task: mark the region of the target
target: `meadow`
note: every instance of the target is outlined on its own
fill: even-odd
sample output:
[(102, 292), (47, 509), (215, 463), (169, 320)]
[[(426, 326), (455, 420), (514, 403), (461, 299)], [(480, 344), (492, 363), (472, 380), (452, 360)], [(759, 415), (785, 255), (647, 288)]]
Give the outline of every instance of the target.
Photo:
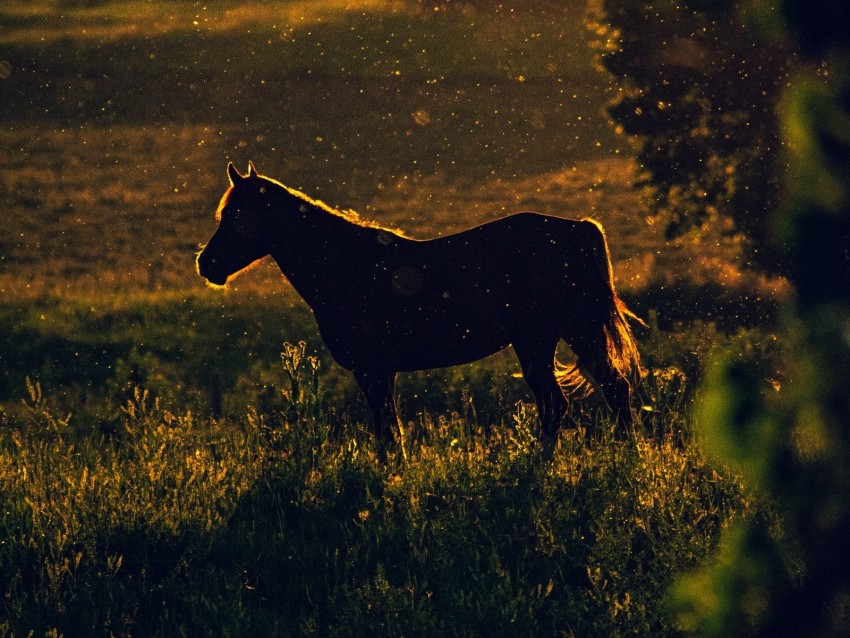
[[(735, 267), (735, 247), (720, 240), (665, 242), (660, 226), (642, 212), (628, 140), (613, 132), (602, 111), (613, 88), (595, 66), (583, 1), (524, 3), (284, 0), (242, 7), (229, 3), (43, 0), (5, 3), (0, 10), (0, 201), (5, 212), (0, 256), (0, 635), (426, 635), (680, 635), (663, 601), (675, 578), (711, 557), (720, 531), (739, 516), (770, 513), (733, 472), (702, 453), (690, 417), (701, 377), (715, 351), (758, 356), (771, 383), (782, 382), (781, 351), (773, 330), (781, 284)], [(411, 455), (379, 463), (365, 423), (366, 409), (350, 377), (331, 362), (306, 308), (272, 265), (264, 262), (223, 291), (208, 290), (195, 272), (194, 255), (215, 228), (214, 213), (231, 159), (243, 170), (247, 164), (327, 202), (420, 237), (437, 236), (520, 210), (598, 218), (607, 230), (620, 290), (651, 328), (637, 334), (648, 376), (635, 402), (643, 421), (633, 438), (614, 440), (606, 413), (593, 403), (577, 406), (551, 458), (538, 446), (533, 405), (510, 352), (459, 368), (404, 375), (399, 390)]]

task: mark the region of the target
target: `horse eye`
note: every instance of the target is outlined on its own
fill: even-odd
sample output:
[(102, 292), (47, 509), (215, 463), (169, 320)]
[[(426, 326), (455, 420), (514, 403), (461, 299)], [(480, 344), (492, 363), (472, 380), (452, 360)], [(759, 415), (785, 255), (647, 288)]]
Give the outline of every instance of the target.
[(266, 194), (267, 190), (265, 186), (261, 186), (259, 190), (260, 194)]

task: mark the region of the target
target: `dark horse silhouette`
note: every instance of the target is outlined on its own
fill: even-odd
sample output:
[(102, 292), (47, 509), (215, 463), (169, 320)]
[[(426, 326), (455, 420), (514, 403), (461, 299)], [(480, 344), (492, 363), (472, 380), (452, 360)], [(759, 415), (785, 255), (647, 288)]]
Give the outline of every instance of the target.
[[(454, 366), (480, 359), (512, 345), (536, 402), (544, 436), (552, 438), (557, 432), (568, 406), (559, 378), (573, 388), (592, 386), (601, 392), (623, 428), (631, 425), (630, 395), (641, 374), (639, 355), (627, 319), (636, 319), (615, 292), (607, 244), (600, 224), (590, 219), (574, 220), (523, 212), (452, 235), (425, 241), (413, 240), (390, 230), (359, 221), (354, 213), (337, 211), (258, 173), (251, 162), (245, 177), (230, 163), (227, 169), (230, 182), (216, 213), (220, 225), (196, 259), (199, 274), (218, 287), (257, 260), (270, 254), (289, 281), (312, 309), (322, 337), (336, 362), (352, 371), (369, 404), (376, 433), (386, 441), (399, 426), (394, 394), (396, 372)], [(563, 338), (577, 357), (577, 364), (568, 369), (555, 363), (555, 348)]]

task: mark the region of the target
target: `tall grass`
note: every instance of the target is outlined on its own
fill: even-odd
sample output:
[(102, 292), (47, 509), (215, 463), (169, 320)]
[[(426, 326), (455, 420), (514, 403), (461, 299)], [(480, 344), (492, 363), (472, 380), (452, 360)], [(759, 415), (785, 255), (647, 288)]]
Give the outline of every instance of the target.
[[(378, 462), (371, 436), (358, 425), (340, 428), (323, 401), (320, 364), (300, 346), (285, 348), (280, 411), (264, 414), (251, 409), (235, 420), (199, 420), (190, 413), (175, 413), (140, 388), (122, 406), (118, 427), (109, 435), (77, 431), (73, 416), (56, 412), (37, 381), (29, 381), (24, 412), (3, 416), (0, 431), (0, 476), (3, 482), (0, 536), (0, 631), (15, 636), (38, 635), (365, 635), (376, 636), (457, 635), (676, 635), (660, 601), (675, 572), (701, 564), (729, 520), (753, 507), (737, 478), (712, 466), (693, 448), (670, 436), (615, 441), (606, 433), (614, 427), (599, 415), (577, 415), (575, 430), (564, 433), (550, 457), (537, 442), (535, 413), (521, 402), (509, 414), (510, 422), (485, 428), (469, 414), (422, 415), (411, 436), (407, 461), (391, 454), (387, 464)], [(675, 406), (680, 389), (659, 375), (660, 403)]]

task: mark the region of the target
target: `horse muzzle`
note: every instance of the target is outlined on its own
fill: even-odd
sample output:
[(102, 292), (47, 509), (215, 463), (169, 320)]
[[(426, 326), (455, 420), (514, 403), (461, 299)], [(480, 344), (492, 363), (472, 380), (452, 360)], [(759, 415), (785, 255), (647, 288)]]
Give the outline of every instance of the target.
[(226, 282), (229, 275), (220, 270), (217, 272), (215, 259), (205, 258), (203, 251), (198, 257), (196, 261), (197, 273), (211, 284), (218, 286), (223, 286)]

